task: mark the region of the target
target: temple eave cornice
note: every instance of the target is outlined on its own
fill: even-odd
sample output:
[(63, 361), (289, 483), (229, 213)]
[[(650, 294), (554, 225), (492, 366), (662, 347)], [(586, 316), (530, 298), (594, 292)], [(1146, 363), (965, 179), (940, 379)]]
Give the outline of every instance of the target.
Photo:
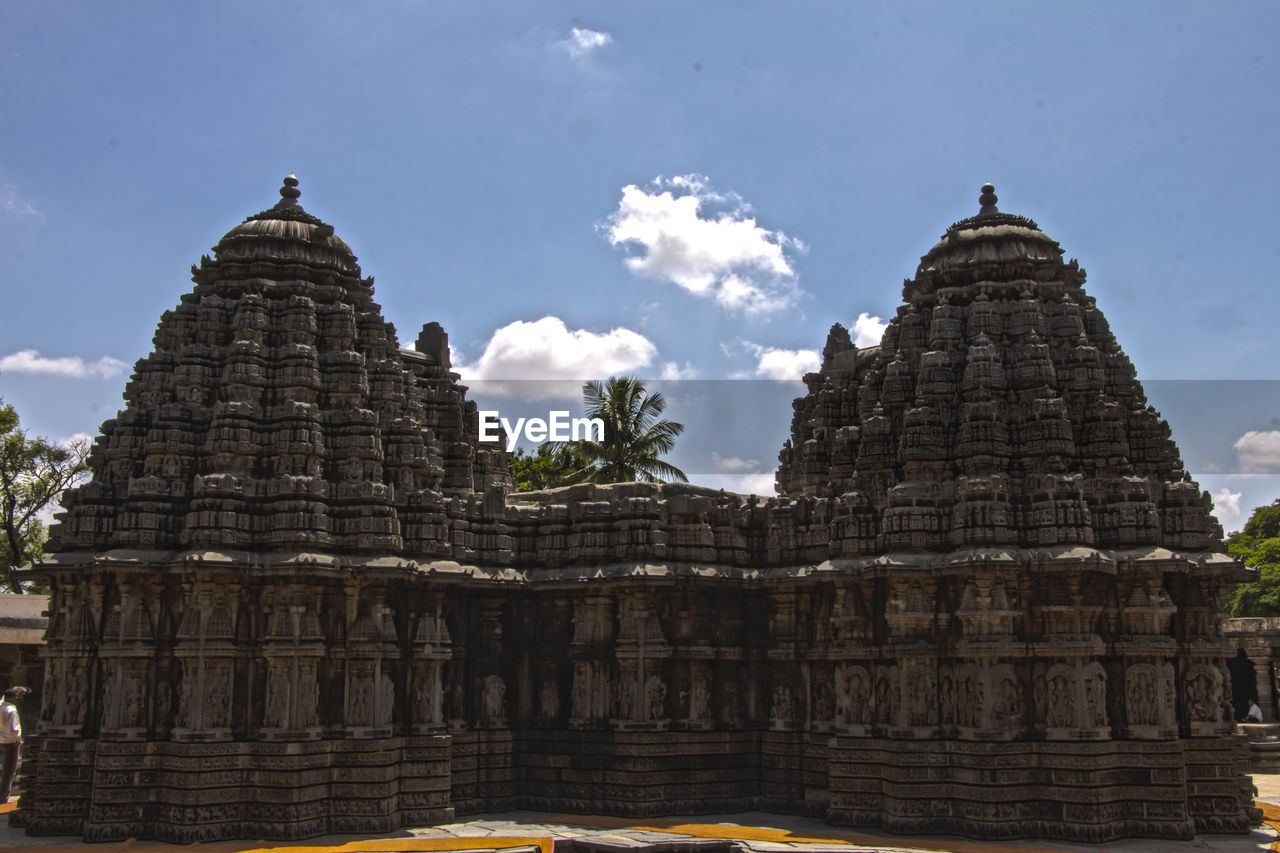
[(49, 555), (25, 571), (33, 576), (46, 577), (108, 571), (117, 574), (191, 573), (236, 574), (260, 578), (315, 577), (359, 577), (366, 580), (416, 577), (504, 585), (580, 584), (621, 579), (655, 581), (697, 580), (769, 585), (840, 577), (855, 578), (967, 575), (977, 571), (1004, 575), (1078, 573), (1115, 575), (1135, 573), (1210, 573), (1232, 580), (1250, 575), (1250, 570), (1226, 555), (1210, 552), (1177, 552), (1157, 547), (1114, 550), (1080, 546), (1025, 548), (995, 546), (940, 553), (899, 552), (869, 556), (838, 556), (820, 562), (761, 567), (677, 561), (642, 561), (548, 567), (526, 566), (517, 568), (443, 559), (413, 559), (397, 556), (338, 555), (309, 552), (266, 553), (210, 550), (160, 551), (118, 549), (104, 552), (72, 552)]

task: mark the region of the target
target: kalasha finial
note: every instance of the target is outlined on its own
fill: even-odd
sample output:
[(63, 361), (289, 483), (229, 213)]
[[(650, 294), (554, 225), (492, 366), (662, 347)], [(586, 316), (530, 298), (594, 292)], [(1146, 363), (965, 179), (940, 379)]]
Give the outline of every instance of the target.
[(299, 182), (294, 174), (291, 173), (283, 179), (283, 185), (279, 191), (282, 198), (287, 203), (295, 203), (300, 196), (300, 190), (297, 189)]
[(997, 203), (998, 199), (995, 193), (994, 185), (988, 182), (981, 187), (982, 193), (980, 197), (980, 207), (979, 215), (983, 214), (998, 213)]

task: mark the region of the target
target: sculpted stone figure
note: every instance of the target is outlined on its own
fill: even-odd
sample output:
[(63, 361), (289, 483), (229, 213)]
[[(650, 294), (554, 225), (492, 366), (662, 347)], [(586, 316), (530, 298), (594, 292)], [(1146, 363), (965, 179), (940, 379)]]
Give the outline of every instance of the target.
[(1076, 704), (1076, 679), (1074, 670), (1062, 664), (1058, 664), (1050, 669), (1045, 684), (1042, 708), (1044, 722), (1048, 726), (1058, 728), (1066, 728), (1078, 725), (1078, 714)]
[(539, 711), (541, 716), (548, 719), (555, 718), (559, 712), (559, 698), (555, 683), (551, 681), (543, 681), (539, 689)]
[(944, 675), (939, 686), (939, 704), (940, 720), (943, 725), (955, 724), (955, 693), (953, 681), (950, 675)]
[(1102, 727), (1107, 725), (1106, 699), (1106, 676), (1101, 666), (1095, 662), (1086, 666), (1084, 677), (1084, 688), (1086, 708), (1086, 725), (1093, 727)]
[(207, 676), (205, 694), (205, 712), (204, 727), (209, 728), (220, 728), (229, 725), (230, 678), (227, 664), (217, 664)]
[(741, 690), (735, 678), (730, 678), (723, 683), (723, 701), (721, 705), (721, 721), (726, 727), (735, 728), (740, 726), (744, 716), (743, 712)]
[(351, 706), (349, 723), (354, 726), (367, 726), (372, 724), (373, 702), (373, 689), (371, 676), (364, 676), (354, 680), (352, 690)]
[(176, 724), (179, 728), (190, 729), (195, 727), (194, 717), (195, 705), (195, 675), (192, 673), (184, 675), (179, 685), (179, 706)]
[(906, 690), (907, 690), (905, 724), (914, 727), (923, 727), (935, 724), (937, 719), (936, 710), (937, 693), (932, 671), (924, 667), (914, 667), (907, 672)]
[(666, 687), (661, 677), (655, 674), (648, 678), (645, 685), (646, 699), (649, 720), (655, 720), (661, 719), (665, 716), (665, 707)]
[(1133, 664), (1126, 671), (1126, 710), (1131, 725), (1154, 726), (1160, 723), (1160, 708), (1158, 674), (1154, 667), (1149, 664)]
[(824, 680), (817, 683), (814, 688), (813, 709), (813, 719), (819, 723), (828, 723), (832, 721), (834, 713), (834, 691), (829, 681)]
[(693, 679), (691, 688), (688, 717), (693, 722), (706, 722), (709, 716), (710, 692), (707, 675), (699, 670)]
[(780, 723), (789, 723), (794, 715), (794, 704), (790, 688), (783, 684), (779, 684), (774, 687), (772, 702), (771, 719)]
[(415, 720), (420, 723), (432, 722), (431, 717), (430, 698), (430, 685), (425, 673), (418, 673), (413, 682), (411, 701)]
[(288, 709), (288, 688), (283, 675), (274, 672), (268, 678), (264, 717), (264, 728), (285, 729), (289, 728)]
[(121, 685), (121, 706), (119, 724), (120, 728), (131, 728), (140, 725), (142, 710), (142, 695), (143, 684), (140, 678), (132, 674), (128, 674), (123, 677)]
[(299, 728), (304, 729), (313, 728), (319, 724), (318, 710), (319, 696), (319, 688), (316, 678), (314, 668), (306, 668), (300, 675), (296, 700), (297, 706), (297, 724)]
[(624, 671), (619, 682), (615, 686), (616, 695), (614, 702), (616, 709), (616, 717), (626, 720), (634, 719), (636, 715), (636, 700), (635, 673)]
[(374, 725), (383, 726), (390, 725), (392, 719), (394, 700), (394, 687), (392, 679), (384, 672), (380, 677), (378, 684), (378, 715)]
[(505, 705), (505, 685), (501, 676), (492, 673), (484, 679), (482, 697), (483, 718), (489, 726), (502, 726), (506, 724)]
[(580, 720), (584, 720), (590, 717), (589, 696), (589, 687), (588, 683), (589, 671), (585, 663), (575, 663), (574, 676), (571, 698), (571, 717)]

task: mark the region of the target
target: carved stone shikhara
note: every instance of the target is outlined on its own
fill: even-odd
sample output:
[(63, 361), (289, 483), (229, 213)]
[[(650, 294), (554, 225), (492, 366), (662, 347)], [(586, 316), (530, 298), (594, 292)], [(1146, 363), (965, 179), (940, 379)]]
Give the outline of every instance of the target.
[(300, 838), (324, 832), (383, 832), (481, 810), (521, 808), (645, 815), (760, 809), (824, 816), (829, 822), (990, 838), (1044, 836), (1097, 841), (1128, 835), (1186, 839), (1199, 830), (1242, 831), (1256, 818), (1226, 698), (1223, 591), (1246, 574), (1222, 553), (1221, 532), (1084, 284), (1084, 272), (1029, 220), (1000, 213), (988, 187), (978, 216), (956, 223), (925, 257), (879, 347), (857, 350), (844, 327), (834, 326), (780, 458), (777, 498), (733, 495), (693, 486), (632, 483), (514, 494), (502, 445), (483, 445), (439, 325), (425, 326), (415, 350), (401, 350), (348, 246), (299, 206), (292, 176), (278, 205), (237, 225), (193, 271), (195, 289), (160, 320), (153, 354), (137, 363), (120, 416), (104, 424), (92, 457), (93, 481), (71, 494), (38, 571), (52, 584), (45, 705), (15, 822), (34, 834), (76, 834), (88, 839)]

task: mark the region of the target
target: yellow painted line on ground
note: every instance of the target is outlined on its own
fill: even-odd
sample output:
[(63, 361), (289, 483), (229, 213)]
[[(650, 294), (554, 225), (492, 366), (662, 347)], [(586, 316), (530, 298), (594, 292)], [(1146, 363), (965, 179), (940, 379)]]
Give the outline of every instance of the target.
[[(1045, 848), (1020, 845), (1015, 842), (981, 842), (958, 839), (932, 839), (913, 836), (880, 835), (836, 831), (818, 836), (794, 834), (791, 830), (723, 823), (714, 824), (692, 823), (661, 819), (640, 823), (631, 819), (592, 815), (540, 816), (538, 823), (574, 827), (651, 832), (709, 839), (740, 840), (779, 843), (827, 844), (846, 846), (897, 847), (953, 853), (1071, 853), (1063, 848)], [(483, 849), (505, 849), (523, 846), (537, 846), (541, 853), (553, 853), (554, 838), (550, 835), (532, 836), (464, 836), (367, 839), (336, 843), (332, 841), (298, 842), (276, 845), (260, 840), (244, 842), (217, 842), (189, 845), (173, 845), (160, 842), (130, 839), (118, 844), (93, 844), (98, 851), (185, 850), (194, 853), (361, 853), (365, 851), (393, 851), (397, 853), (442, 853)], [(1254, 804), (1262, 810), (1264, 822), (1280, 832), (1280, 805), (1258, 801)], [(79, 844), (74, 848), (52, 845), (36, 848), (42, 853), (85, 849)], [(0, 804), (0, 814), (14, 811), (16, 803)], [(1280, 839), (1269, 848), (1280, 853)]]
[[(368, 840), (354, 841), (338, 845), (325, 843), (247, 848), (237, 848), (237, 853), (315, 853), (322, 850), (331, 853), (357, 853), (361, 851), (434, 851), (457, 851), (534, 846), (538, 846), (542, 853), (553, 853), (553, 839), (549, 836), (510, 837), (474, 836), (470, 837), (450, 837)], [(209, 850), (209, 846), (202, 845), (194, 849), (202, 852)]]
[(545, 823), (586, 826), (688, 835), (701, 838), (749, 840), (778, 843), (835, 844), (850, 846), (893, 847), (940, 851), (940, 853), (989, 853), (995, 849), (1004, 853), (1071, 853), (1063, 848), (1041, 848), (1001, 842), (974, 842), (957, 839), (952, 840), (928, 839), (912, 836), (835, 832), (818, 836), (795, 835), (789, 830), (728, 824), (704, 824), (657, 820), (645, 825), (632, 823), (625, 819), (599, 816), (564, 815), (545, 819)]
[[(215, 842), (178, 845), (162, 842), (131, 839), (115, 844), (93, 844), (91, 848), (102, 853), (124, 851), (182, 850), (191, 853), (359, 853), (363, 851), (394, 851), (398, 853), (430, 853), (434, 851), (464, 851), (480, 849), (501, 849), (537, 845), (542, 853), (553, 853), (554, 840), (550, 836), (502, 837), (472, 836), (474, 837), (393, 838), (344, 842), (323, 841), (274, 845), (260, 840), (245, 842)], [(73, 847), (54, 845), (27, 848), (37, 853), (82, 853), (88, 845), (82, 842)]]
[[(1255, 801), (1254, 805), (1262, 811), (1264, 823), (1276, 830), (1280, 833), (1280, 806), (1271, 803), (1260, 801)], [(1280, 851), (1280, 840), (1271, 842), (1270, 850), (1275, 851)]]

